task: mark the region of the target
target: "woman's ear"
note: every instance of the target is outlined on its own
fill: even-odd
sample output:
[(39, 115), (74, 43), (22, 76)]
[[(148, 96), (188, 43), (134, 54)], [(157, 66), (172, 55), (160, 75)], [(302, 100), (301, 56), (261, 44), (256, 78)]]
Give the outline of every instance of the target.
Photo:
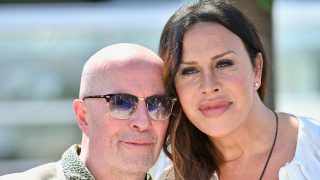
[(259, 52), (258, 52), (254, 62), (255, 62), (254, 70), (255, 76), (255, 81), (253, 82), (261, 84), (261, 80), (263, 68), (263, 57), (261, 53)]
[(87, 119), (86, 121), (86, 109), (85, 102), (79, 99), (75, 99), (73, 102), (73, 107), (76, 117), (77, 123), (82, 132), (88, 136), (89, 131)]

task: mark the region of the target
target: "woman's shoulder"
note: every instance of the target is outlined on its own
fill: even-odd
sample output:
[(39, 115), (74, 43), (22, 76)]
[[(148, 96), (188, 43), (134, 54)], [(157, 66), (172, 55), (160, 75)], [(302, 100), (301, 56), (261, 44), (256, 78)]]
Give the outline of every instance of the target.
[[(298, 127), (298, 132), (296, 152), (296, 154), (298, 150), (305, 151), (319, 150), (320, 148), (320, 121), (318, 121), (314, 119), (309, 117), (296, 115), (292, 115), (293, 117), (297, 119)], [(320, 154), (320, 151), (318, 151), (318, 154)]]
[(281, 117), (282, 116), (289, 121), (287, 121), (284, 124), (283, 122), (283, 126), (289, 126), (297, 130), (295, 130), (297, 133), (298, 141), (297, 143), (305, 142), (306, 141), (309, 143), (315, 144), (319, 144), (320, 142), (320, 120), (316, 120), (312, 118), (304, 116), (296, 115), (285, 113), (281, 113)]
[(290, 162), (286, 163), (286, 165), (280, 169), (279, 175), (279, 179), (309, 179), (317, 179), (320, 175), (320, 121), (315, 120), (311, 118), (303, 116), (292, 115), (296, 120), (298, 124), (298, 137), (297, 141), (295, 154), (293, 160)]
[(308, 117), (302, 116), (297, 116), (297, 118), (299, 121), (299, 130), (303, 131), (309, 133), (307, 134), (313, 136), (320, 137), (320, 120), (316, 120)]
[[(297, 145), (302, 146), (304, 150), (305, 149), (309, 149), (320, 148), (320, 121), (308, 117), (302, 116), (296, 116), (296, 119), (297, 117), (299, 123), (298, 134), (298, 140)], [(320, 152), (320, 151), (318, 152), (319, 154)]]

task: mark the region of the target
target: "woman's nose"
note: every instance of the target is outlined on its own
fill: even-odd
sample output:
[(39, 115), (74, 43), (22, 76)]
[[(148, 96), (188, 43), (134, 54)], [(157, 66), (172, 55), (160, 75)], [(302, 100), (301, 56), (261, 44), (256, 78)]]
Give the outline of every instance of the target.
[(208, 94), (206, 93), (216, 92), (220, 90), (221, 86), (221, 85), (218, 79), (214, 74), (213, 72), (205, 72), (202, 77), (201, 84), (201, 89), (202, 93)]

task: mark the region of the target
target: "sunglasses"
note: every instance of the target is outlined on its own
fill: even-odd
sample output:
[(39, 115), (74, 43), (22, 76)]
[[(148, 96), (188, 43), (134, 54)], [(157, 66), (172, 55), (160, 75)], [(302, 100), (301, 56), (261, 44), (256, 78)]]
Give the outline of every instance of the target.
[(129, 119), (134, 113), (137, 107), (138, 102), (139, 100), (143, 100), (145, 101), (147, 110), (150, 117), (154, 120), (164, 120), (168, 119), (172, 112), (173, 106), (177, 100), (176, 98), (173, 98), (162, 95), (154, 95), (146, 98), (138, 97), (133, 95), (127, 94), (108, 94), (104, 95), (100, 95), (86, 96), (81, 99), (84, 101), (90, 98), (102, 98), (106, 99), (106, 102), (109, 103), (109, 112), (112, 117), (118, 119)]

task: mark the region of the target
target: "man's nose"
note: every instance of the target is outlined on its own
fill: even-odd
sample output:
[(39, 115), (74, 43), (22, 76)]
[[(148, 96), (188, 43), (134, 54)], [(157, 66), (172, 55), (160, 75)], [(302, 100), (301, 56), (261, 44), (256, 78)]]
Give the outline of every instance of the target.
[(141, 100), (139, 99), (135, 112), (129, 121), (129, 125), (131, 129), (132, 128), (142, 132), (147, 130), (151, 128), (152, 124), (151, 119), (147, 111), (146, 105), (144, 100)]

